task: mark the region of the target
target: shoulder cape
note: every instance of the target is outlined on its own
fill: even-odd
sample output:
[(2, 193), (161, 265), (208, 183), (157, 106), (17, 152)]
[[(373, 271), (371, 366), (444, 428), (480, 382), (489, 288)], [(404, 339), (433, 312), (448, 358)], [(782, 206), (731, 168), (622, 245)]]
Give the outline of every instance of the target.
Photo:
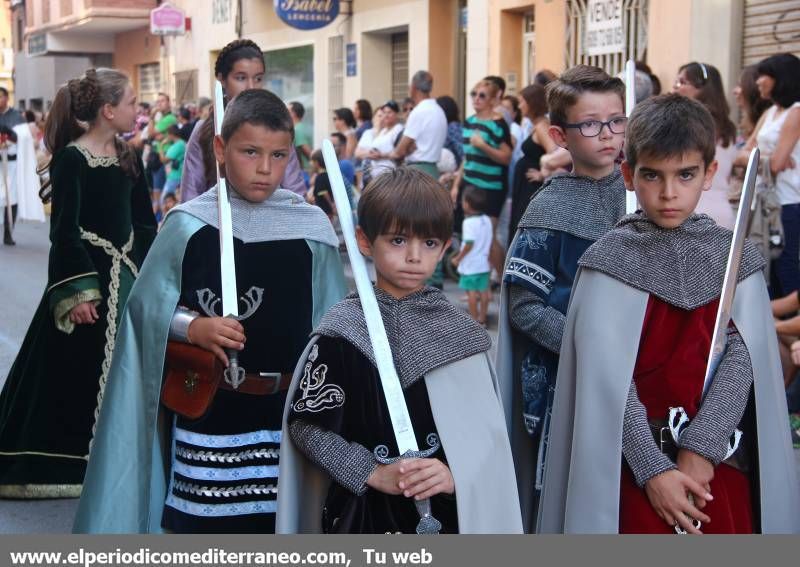
[[(617, 533), (618, 522), (622, 426), (625, 403), (636, 359), (643, 321), (649, 294), (595, 270), (581, 268), (578, 273), (568, 314), (562, 346), (542, 496), (540, 501), (538, 531), (542, 533)], [(795, 469), (796, 465), (789, 434), (786, 403), (776, 337), (763, 275), (757, 271), (738, 284), (732, 313), (733, 319), (748, 349), (753, 366), (757, 427), (759, 486), (757, 495), (762, 533), (800, 533), (800, 497)]]
[[(437, 430), (447, 453), (448, 462), (455, 481), (459, 527), (460, 533), (523, 533), (512, 457), (499, 396), (497, 380), (483, 344), (464, 352), (465, 358), (451, 358), (446, 362), (428, 362), (424, 369), (424, 377)], [(321, 533), (321, 515), (330, 480), (326, 473), (308, 460), (291, 441), (287, 424), (289, 408), (288, 403), (284, 413), (280, 470), (281, 486), (279, 491), (276, 533)], [(326, 334), (335, 334), (351, 341), (366, 356), (372, 361), (371, 348), (365, 348), (360, 331), (338, 333), (332, 326), (327, 316), (328, 324)], [(288, 399), (292, 399), (303, 373), (304, 362), (317, 339), (317, 334), (311, 341), (296, 368)], [(411, 363), (403, 363), (402, 358), (414, 358), (401, 356), (401, 372), (405, 369), (408, 377), (414, 375), (418, 367)]]
[[(168, 483), (166, 457), (169, 448), (165, 446), (169, 424), (160, 410), (160, 392), (169, 325), (180, 295), (183, 257), (188, 239), (207, 222), (193, 214), (193, 209), (185, 207), (170, 212), (146, 259), (130, 295), (120, 323), (114, 355), (79, 505), (73, 529), (74, 533), (160, 533), (162, 512)], [(273, 213), (268, 220), (284, 228), (283, 239), (305, 238), (312, 253), (313, 305), (312, 325), (316, 325), (328, 308), (345, 295), (346, 287), (338, 250), (323, 239), (315, 239), (302, 232), (303, 226), (293, 224), (291, 218)]]

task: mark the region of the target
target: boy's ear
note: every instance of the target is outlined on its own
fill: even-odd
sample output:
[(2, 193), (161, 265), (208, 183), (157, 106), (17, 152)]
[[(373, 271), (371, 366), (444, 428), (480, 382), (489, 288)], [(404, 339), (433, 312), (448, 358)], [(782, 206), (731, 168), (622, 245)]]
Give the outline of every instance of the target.
[(705, 170), (705, 176), (703, 186), (703, 191), (706, 191), (710, 189), (716, 172), (718, 168), (718, 162), (714, 159)]
[(222, 135), (215, 135), (213, 141), (213, 147), (215, 158), (219, 164), (224, 165), (225, 161), (225, 143), (221, 136)]
[(629, 191), (635, 191), (633, 181), (634, 171), (630, 165), (627, 161), (623, 161), (620, 165), (621, 171), (626, 188)]
[(559, 126), (555, 125), (551, 125), (548, 130), (548, 133), (552, 140), (559, 146), (565, 149), (568, 149), (567, 143), (566, 134), (563, 128)]
[(356, 238), (359, 250), (361, 254), (368, 257), (372, 257), (372, 246), (370, 241), (363, 229), (359, 226), (356, 226)]

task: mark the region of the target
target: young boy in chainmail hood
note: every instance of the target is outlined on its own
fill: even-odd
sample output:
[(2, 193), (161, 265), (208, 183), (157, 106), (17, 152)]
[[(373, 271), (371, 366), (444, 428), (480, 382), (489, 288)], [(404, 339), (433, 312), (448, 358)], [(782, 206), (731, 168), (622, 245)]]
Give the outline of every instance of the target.
[(625, 212), (625, 187), (616, 162), (622, 148), (627, 120), (624, 111), (625, 84), (596, 67), (580, 65), (567, 71), (558, 79), (548, 85), (547, 94), (551, 125), (549, 134), (558, 145), (569, 150), (573, 164), (572, 173), (552, 177), (530, 203), (521, 219), (507, 257), (501, 303), (497, 369), (512, 442), (526, 531), (533, 529), (536, 499), (546, 448), (539, 440), (546, 439), (547, 417), (551, 403), (565, 318), (578, 260), (590, 245), (613, 227)]
[[(800, 531), (800, 506), (778, 350), (763, 273), (764, 261), (751, 242), (745, 240), (727, 338), (727, 347), (704, 397), (704, 379), (732, 235), (707, 216), (693, 213), (703, 190), (708, 190), (716, 170), (713, 120), (702, 104), (672, 93), (645, 101), (633, 113), (627, 128), (623, 174), (627, 188), (635, 191), (642, 210), (630, 215), (586, 251), (579, 263), (563, 339), (540, 509), (540, 531), (547, 533), (790, 533)], [(743, 433), (737, 447), (733, 435), (737, 427)]]
[(430, 498), (432, 516), (442, 523), (442, 533), (521, 533), (522, 529), (509, 442), (488, 351), (491, 343), (486, 331), (464, 312), (450, 304), (441, 291), (425, 285), (449, 244), (453, 221), (450, 197), (434, 179), (414, 169), (400, 168), (381, 175), (370, 184), (359, 202), (357, 238), (361, 253), (373, 259), (377, 275), (375, 292), (417, 443), (429, 455), (382, 465), (377, 457), (397, 457), (398, 449), (359, 297), (355, 293), (332, 307), (318, 326), (296, 370), (285, 412), (277, 517), (279, 533), (414, 533), (420, 520), (414, 501)]

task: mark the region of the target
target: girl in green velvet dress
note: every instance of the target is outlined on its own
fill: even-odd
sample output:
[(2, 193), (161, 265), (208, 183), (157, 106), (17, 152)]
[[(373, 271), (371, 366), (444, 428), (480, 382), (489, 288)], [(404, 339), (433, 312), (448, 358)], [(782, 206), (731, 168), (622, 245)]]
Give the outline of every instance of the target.
[(134, 153), (117, 135), (132, 130), (136, 115), (136, 98), (127, 76), (113, 69), (89, 69), (82, 78), (72, 80), (58, 91), (45, 128), (45, 142), (53, 157), (49, 167), (52, 186), (42, 190), (42, 198), (52, 204), (47, 287), (0, 396), (0, 498), (79, 497), (115, 341), (117, 324), (135, 277), (157, 229), (150, 205), (149, 191)]

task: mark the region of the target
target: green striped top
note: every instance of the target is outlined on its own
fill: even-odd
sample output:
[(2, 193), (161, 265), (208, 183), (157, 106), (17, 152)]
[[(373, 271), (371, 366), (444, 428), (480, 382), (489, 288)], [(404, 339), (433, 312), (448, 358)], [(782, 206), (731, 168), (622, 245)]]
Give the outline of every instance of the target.
[(474, 133), (478, 132), (492, 148), (499, 148), (504, 142), (511, 147), (511, 138), (510, 129), (506, 121), (502, 118), (494, 120), (482, 120), (473, 115), (466, 120), (463, 126), (464, 168), (464, 183), (488, 190), (501, 190), (505, 189), (506, 173), (506, 166), (493, 161), (488, 155), (470, 144), (470, 139)]

